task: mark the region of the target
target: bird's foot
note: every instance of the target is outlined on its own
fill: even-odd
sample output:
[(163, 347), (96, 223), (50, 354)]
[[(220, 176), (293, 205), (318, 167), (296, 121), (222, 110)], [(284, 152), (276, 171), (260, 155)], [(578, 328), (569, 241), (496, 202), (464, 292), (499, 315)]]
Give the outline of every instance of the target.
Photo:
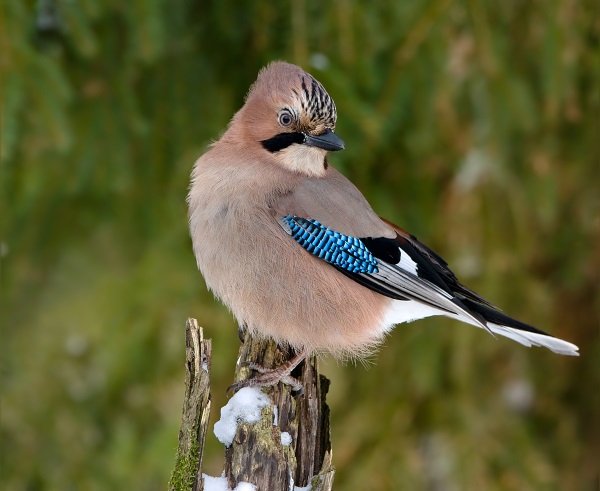
[(303, 387), (299, 380), (292, 376), (291, 373), (306, 357), (306, 352), (302, 351), (283, 364), (274, 368), (266, 368), (250, 361), (243, 363), (259, 374), (252, 378), (238, 381), (232, 384), (226, 391), (234, 393), (244, 387), (260, 387), (273, 386), (280, 382), (290, 386), (293, 391), (299, 392), (299, 396), (303, 394)]

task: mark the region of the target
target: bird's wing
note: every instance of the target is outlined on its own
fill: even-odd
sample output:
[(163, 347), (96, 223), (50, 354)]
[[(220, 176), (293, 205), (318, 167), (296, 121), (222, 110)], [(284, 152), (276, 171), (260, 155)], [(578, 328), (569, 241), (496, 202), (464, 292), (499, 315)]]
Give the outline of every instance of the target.
[(454, 314), (475, 325), (487, 329), (486, 323), (482, 316), (467, 309), (458, 298), (436, 273), (424, 257), (418, 256), (419, 263), (415, 261), (398, 240), (382, 237), (366, 237), (360, 238), (343, 234), (322, 224), (318, 221), (293, 215), (284, 215), (279, 218), (280, 225), (295, 241), (310, 253), (322, 259), (353, 280), (372, 290), (396, 300), (414, 300), (440, 310), (440, 313)]
[[(336, 235), (338, 242), (328, 242), (330, 250), (320, 246), (321, 257), (354, 280), (368, 288), (394, 299), (412, 299), (451, 313), (462, 312), (481, 327), (485, 325), (478, 314), (472, 314), (460, 302), (461, 296), (490, 306), (486, 301), (460, 284), (443, 259), (400, 228), (381, 219), (373, 210), (362, 194), (350, 181), (330, 166), (323, 178), (307, 178), (290, 192), (273, 201), (272, 207), (280, 223), (293, 237), (294, 233), (313, 234), (324, 239)], [(348, 267), (341, 263), (328, 260), (330, 255), (341, 258), (337, 253), (350, 254), (343, 247), (356, 240), (360, 245), (359, 250), (366, 251), (376, 266), (371, 270), (355, 270), (359, 258)], [(305, 244), (309, 251), (314, 253), (315, 247), (309, 242), (316, 239), (307, 235)]]
[(448, 314), (468, 323), (514, 340), (528, 346), (535, 345), (544, 346), (557, 353), (578, 356), (577, 347), (503, 314), (489, 302), (460, 283), (445, 261), (441, 257), (410, 234), (392, 223), (378, 217), (356, 187), (335, 170), (329, 169), (326, 178), (308, 179), (291, 192), (273, 201), (272, 208), (279, 224), (295, 241), (310, 253), (322, 259), (348, 277), (362, 285), (385, 296), (399, 301), (412, 300), (439, 310), (441, 314)]
[(499, 309), (475, 292), (461, 284), (454, 273), (448, 268), (448, 263), (435, 252), (421, 242), (413, 235), (389, 221), (383, 218), (380, 219), (397, 233), (396, 240), (401, 248), (405, 250), (414, 261), (421, 266), (423, 272), (427, 271), (430, 274), (443, 282), (454, 294), (498, 310)]

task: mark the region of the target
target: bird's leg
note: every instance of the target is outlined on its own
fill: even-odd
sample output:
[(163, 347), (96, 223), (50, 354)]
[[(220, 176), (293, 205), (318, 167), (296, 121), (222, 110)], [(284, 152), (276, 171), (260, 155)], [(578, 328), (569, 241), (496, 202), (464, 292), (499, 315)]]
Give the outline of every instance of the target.
[(273, 386), (280, 382), (291, 386), (294, 391), (302, 391), (302, 384), (295, 378), (291, 376), (291, 372), (306, 358), (307, 352), (303, 350), (295, 355), (288, 361), (274, 368), (266, 368), (254, 363), (248, 363), (248, 366), (259, 373), (256, 377), (236, 382), (229, 387), (228, 391), (236, 392), (243, 387), (254, 387)]

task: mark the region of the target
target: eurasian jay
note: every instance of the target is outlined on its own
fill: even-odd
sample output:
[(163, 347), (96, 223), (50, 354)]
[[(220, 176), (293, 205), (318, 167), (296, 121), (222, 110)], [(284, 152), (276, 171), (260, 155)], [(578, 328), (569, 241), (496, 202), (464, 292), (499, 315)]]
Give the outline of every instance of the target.
[(335, 134), (336, 106), (320, 82), (297, 66), (276, 61), (261, 70), (241, 109), (235, 114), (223, 136), (195, 163), (188, 197), (190, 230), (197, 264), (209, 288), (229, 307), (239, 323), (254, 335), (271, 338), (294, 349), (297, 354), (285, 367), (255, 376), (252, 385), (270, 385), (289, 376), (290, 371), (306, 356), (316, 352), (328, 352), (337, 357), (362, 357), (368, 355), (396, 324), (437, 315), (450, 317), (529, 346), (543, 346), (558, 354), (578, 356), (578, 347), (505, 315), (482, 297), (461, 284), (444, 260), (412, 235), (378, 216), (357, 188), (328, 163), (327, 153), (344, 149), (344, 142)]

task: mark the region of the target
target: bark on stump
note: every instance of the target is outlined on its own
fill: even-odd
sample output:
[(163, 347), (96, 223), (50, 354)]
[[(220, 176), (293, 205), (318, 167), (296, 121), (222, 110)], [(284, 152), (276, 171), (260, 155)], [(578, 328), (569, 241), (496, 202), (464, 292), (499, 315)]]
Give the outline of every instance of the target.
[(198, 325), (196, 319), (189, 318), (186, 323), (186, 361), (185, 392), (176, 463), (169, 484), (169, 491), (195, 491), (204, 489), (201, 468), (204, 446), (208, 425), (211, 402), (209, 373), (211, 358), (211, 340), (203, 340), (203, 331)]
[[(293, 486), (307, 486), (310, 482), (312, 491), (326, 491), (332, 488), (334, 471), (331, 460), (329, 409), (325, 401), (330, 381), (318, 373), (318, 363), (316, 357), (303, 361), (292, 374), (303, 384), (304, 394), (294, 394), (290, 387), (281, 383), (273, 387), (263, 388), (273, 402), (271, 406), (263, 408), (261, 422), (254, 424), (243, 423), (239, 427), (232, 445), (226, 449), (225, 474), (232, 489), (240, 482), (244, 481), (256, 485), (258, 491), (282, 490), (293, 489)], [(285, 353), (271, 340), (255, 339), (246, 334), (240, 353), (235, 380), (244, 380), (252, 376), (252, 371), (244, 362), (251, 362), (267, 368), (276, 367), (286, 362), (294, 353)], [(291, 444), (286, 446), (281, 443), (281, 432), (287, 432), (291, 437)]]
[[(317, 359), (313, 357), (301, 363), (293, 373), (304, 387), (304, 394), (294, 394), (289, 386), (281, 384), (261, 389), (271, 398), (271, 404), (262, 409), (261, 420), (253, 425), (245, 422), (238, 425), (235, 438), (225, 453), (225, 473), (231, 490), (240, 482), (248, 482), (256, 486), (257, 491), (293, 490), (295, 486), (310, 486), (310, 491), (331, 491), (334, 475), (331, 457), (329, 410), (325, 400), (330, 381), (318, 373)], [(169, 483), (169, 491), (195, 491), (204, 489), (201, 466), (211, 401), (209, 379), (211, 351), (210, 340), (205, 340), (195, 319), (188, 319), (186, 326), (186, 386), (176, 465)], [(235, 381), (244, 380), (252, 376), (252, 370), (244, 363), (249, 362), (268, 368), (281, 365), (294, 354), (282, 351), (273, 341), (254, 339), (245, 334), (236, 370)], [(291, 443), (284, 445), (281, 436), (284, 431), (291, 436)]]

